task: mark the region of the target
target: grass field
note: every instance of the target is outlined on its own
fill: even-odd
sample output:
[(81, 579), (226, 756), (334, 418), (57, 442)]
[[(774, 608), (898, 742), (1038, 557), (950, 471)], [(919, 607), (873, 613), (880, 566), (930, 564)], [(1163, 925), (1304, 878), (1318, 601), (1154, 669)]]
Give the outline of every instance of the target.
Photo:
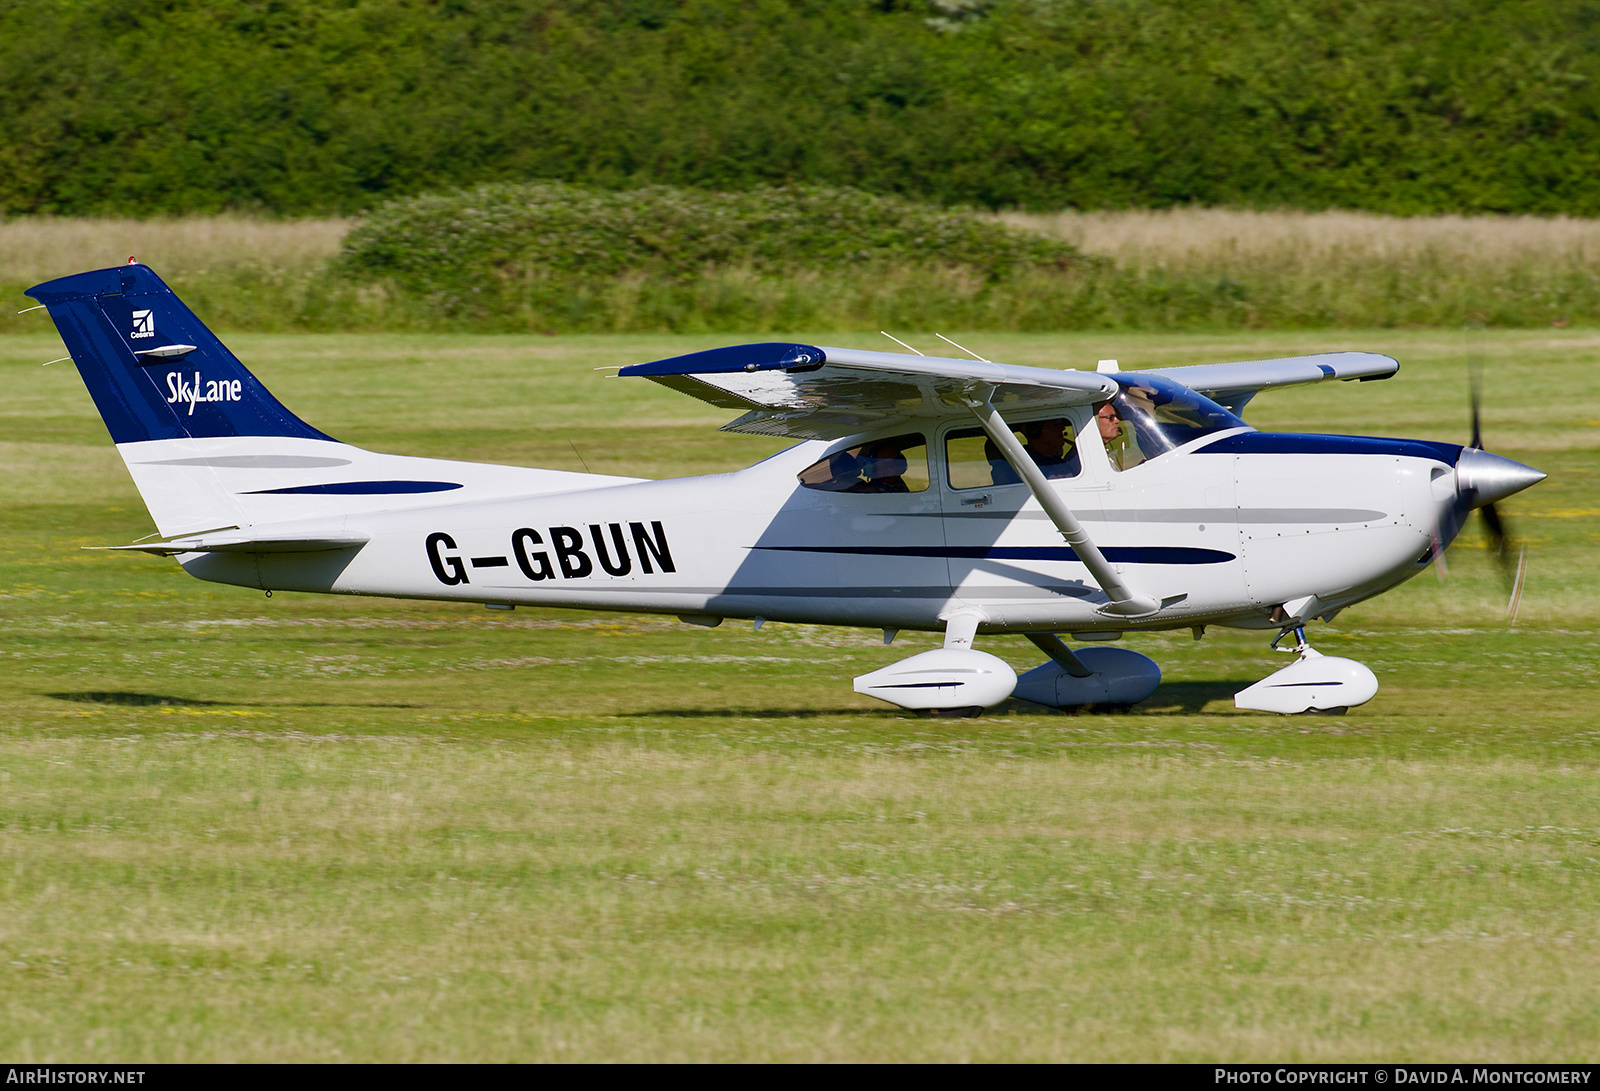
[[(1505, 506), (1531, 547), (1527, 599), (1513, 629), (1474, 526), (1452, 551), (1449, 582), (1428, 574), (1313, 631), (1319, 648), (1368, 662), (1383, 686), (1374, 702), (1340, 718), (1238, 714), (1230, 694), (1282, 664), (1258, 633), (1131, 637), (1166, 670), (1156, 696), (1126, 715), (1064, 715), (1012, 703), (974, 721), (923, 721), (854, 695), (849, 678), (935, 642), (912, 633), (885, 649), (874, 633), (806, 626), (691, 628), (665, 619), (257, 593), (193, 581), (168, 560), (81, 552), (153, 529), (80, 384), (51, 333), (0, 337), (0, 626), (0, 1055), (18, 1061), (343, 1060), (1592, 1060), (1600, 1041), (1600, 483), (1600, 334), (1558, 330), (1485, 334), (1487, 443), (1552, 475)], [(724, 344), (726, 337), (239, 336), (228, 340), (286, 404), (338, 438), (383, 450), (657, 476), (687, 464), (717, 471), (754, 461), (772, 446), (713, 432), (726, 415), (651, 385), (599, 380), (591, 369)], [(1467, 430), (1461, 334), (1349, 331), (1336, 335), (954, 334), (993, 359), (1057, 365), (1117, 356), (1128, 367), (1364, 347), (1401, 359), (1396, 380), (1262, 395), (1249, 414), (1259, 426), (1464, 440)], [(983, 644), (1022, 668), (1038, 657), (1019, 637)]]

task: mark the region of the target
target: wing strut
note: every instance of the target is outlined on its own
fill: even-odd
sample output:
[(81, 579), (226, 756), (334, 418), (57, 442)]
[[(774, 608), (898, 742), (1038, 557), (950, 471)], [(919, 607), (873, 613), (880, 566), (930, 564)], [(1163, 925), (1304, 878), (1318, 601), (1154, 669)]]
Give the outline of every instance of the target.
[(1068, 675), (1079, 678), (1093, 677), (1094, 672), (1075, 655), (1055, 634), (1030, 632), (1023, 635), (1062, 668)]
[(1157, 600), (1134, 592), (1106, 559), (1030, 457), (1025, 452), (1008, 425), (993, 406), (987, 393), (980, 402), (974, 395), (963, 399), (987, 434), (1028, 487), (1030, 491), (1110, 601), (1101, 612), (1126, 617), (1144, 616), (1156, 612), (1160, 605)]

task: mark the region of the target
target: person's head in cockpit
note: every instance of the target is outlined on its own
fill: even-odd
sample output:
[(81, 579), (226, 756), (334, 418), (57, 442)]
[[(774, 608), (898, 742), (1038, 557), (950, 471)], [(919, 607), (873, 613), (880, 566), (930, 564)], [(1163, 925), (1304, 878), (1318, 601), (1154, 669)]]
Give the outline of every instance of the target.
[(866, 446), (861, 455), (862, 470), (866, 480), (865, 486), (858, 491), (882, 493), (902, 493), (911, 491), (902, 478), (909, 465), (899, 444), (893, 441), (885, 440)]
[(1122, 418), (1113, 402), (1108, 400), (1101, 405), (1096, 413), (1096, 422), (1101, 438), (1108, 444), (1116, 440), (1121, 436), (1122, 426)]
[(1068, 448), (1067, 423), (1064, 419), (1056, 418), (1026, 424), (1021, 427), (1026, 441), (1024, 449), (1040, 467), (1060, 464), (1068, 460)]
[(1025, 440), (1024, 451), (1039, 468), (1047, 479), (1075, 476), (1079, 471), (1079, 458), (1068, 422), (1060, 417), (1046, 420), (1026, 423), (1020, 429)]

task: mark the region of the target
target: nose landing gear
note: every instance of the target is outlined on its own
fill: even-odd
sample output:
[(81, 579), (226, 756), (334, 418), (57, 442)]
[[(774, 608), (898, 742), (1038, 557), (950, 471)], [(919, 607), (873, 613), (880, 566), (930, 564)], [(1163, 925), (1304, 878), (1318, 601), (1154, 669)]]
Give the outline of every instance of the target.
[[(1273, 650), (1289, 651), (1297, 656), (1295, 662), (1236, 694), (1235, 703), (1237, 708), (1289, 714), (1308, 713), (1341, 714), (1372, 699), (1378, 690), (1376, 676), (1364, 664), (1346, 658), (1325, 656), (1313, 649), (1306, 639), (1303, 626), (1296, 625), (1282, 630), (1272, 644)], [(1279, 649), (1279, 643), (1291, 633), (1295, 634), (1296, 644), (1292, 649)]]

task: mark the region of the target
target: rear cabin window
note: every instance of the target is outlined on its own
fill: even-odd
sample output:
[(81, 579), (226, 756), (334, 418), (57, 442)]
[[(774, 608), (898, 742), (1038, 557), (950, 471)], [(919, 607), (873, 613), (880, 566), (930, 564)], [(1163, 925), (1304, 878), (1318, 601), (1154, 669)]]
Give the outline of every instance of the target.
[(837, 492), (881, 494), (922, 492), (930, 486), (925, 437), (918, 433), (875, 440), (834, 453), (808, 467), (797, 476), (800, 484), (806, 488)]
[[(945, 446), (949, 484), (952, 489), (968, 489), (1020, 483), (1021, 479), (993, 442), (980, 428), (947, 433)], [(1021, 423), (1014, 430), (1014, 434), (1047, 479), (1077, 477), (1081, 469), (1072, 425), (1065, 417)]]

